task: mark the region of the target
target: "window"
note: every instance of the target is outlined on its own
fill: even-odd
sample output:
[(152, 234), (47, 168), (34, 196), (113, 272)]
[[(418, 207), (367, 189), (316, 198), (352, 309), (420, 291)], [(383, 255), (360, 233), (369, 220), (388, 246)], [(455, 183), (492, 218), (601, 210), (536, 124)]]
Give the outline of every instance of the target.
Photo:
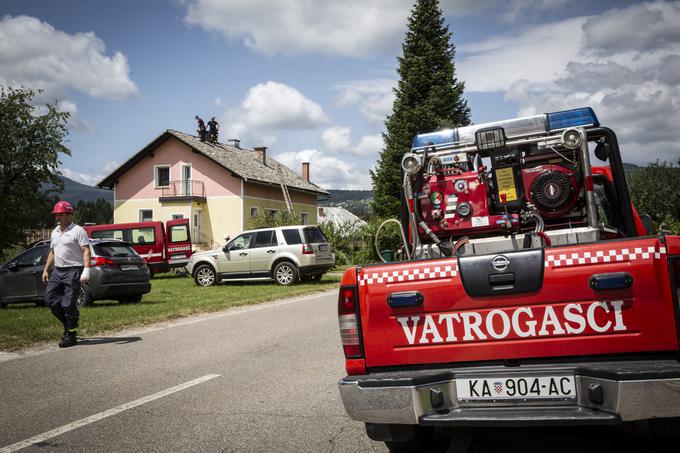
[(139, 211), (139, 222), (145, 222), (152, 221), (153, 217), (153, 210), (149, 210), (143, 209)]
[(132, 257), (137, 256), (137, 253), (130, 247), (126, 245), (116, 244), (97, 244), (92, 246), (96, 255), (106, 257)]
[(255, 242), (252, 248), (265, 247), (270, 246), (277, 245), (276, 234), (275, 230), (267, 230), (263, 231), (258, 231), (255, 236)]
[(124, 235), (123, 230), (102, 230), (100, 231), (93, 231), (91, 234), (92, 238), (100, 238), (111, 239), (124, 240)]
[(327, 240), (319, 228), (313, 227), (309, 228), (304, 228), (305, 243), (327, 243)]
[(302, 213), (301, 214), (301, 224), (306, 225), (309, 223), (309, 214), (305, 212), (304, 212)]
[(184, 219), (184, 215), (182, 214), (172, 214), (172, 220)]
[(43, 260), (47, 247), (36, 247), (29, 250), (21, 255), (16, 259), (15, 264), (20, 267), (35, 266), (42, 264)]
[(251, 207), (250, 210), (250, 218), (256, 218), (258, 215), (258, 208), (256, 207)]
[(265, 215), (265, 216), (269, 218), (274, 219), (278, 216), (278, 212), (280, 212), (276, 209), (264, 209)]
[(296, 229), (283, 229), (282, 232), (285, 240), (288, 245), (293, 245), (302, 243), (301, 237), (299, 231)]
[(131, 229), (131, 237), (130, 242), (134, 245), (148, 245), (155, 244), (155, 229), (152, 227), (148, 227), (144, 228), (139, 228)]
[(170, 242), (174, 243), (175, 242), (184, 242), (188, 241), (188, 225), (174, 225), (170, 227), (170, 232), (169, 234), (170, 238)]
[(247, 233), (237, 237), (232, 241), (228, 245), (228, 250), (232, 250), (249, 249), (251, 240), (253, 234)]
[(170, 183), (170, 166), (155, 166), (155, 187), (158, 188), (165, 187), (169, 187)]

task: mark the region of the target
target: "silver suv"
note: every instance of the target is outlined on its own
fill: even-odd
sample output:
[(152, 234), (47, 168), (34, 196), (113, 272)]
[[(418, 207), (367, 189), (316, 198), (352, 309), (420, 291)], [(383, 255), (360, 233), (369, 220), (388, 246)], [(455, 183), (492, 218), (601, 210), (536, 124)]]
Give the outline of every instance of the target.
[(335, 257), (328, 242), (318, 226), (298, 225), (244, 231), (221, 248), (212, 251), (193, 253), (187, 267), (197, 286), (211, 286), (223, 280), (270, 279), (281, 285), (291, 285), (300, 280), (319, 280), (335, 263)]

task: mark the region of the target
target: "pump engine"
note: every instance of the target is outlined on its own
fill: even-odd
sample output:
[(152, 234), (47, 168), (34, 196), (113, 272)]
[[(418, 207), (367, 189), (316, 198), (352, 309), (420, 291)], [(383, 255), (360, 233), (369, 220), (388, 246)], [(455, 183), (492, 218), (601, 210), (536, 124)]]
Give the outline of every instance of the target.
[(540, 234), (546, 229), (570, 226), (588, 225), (588, 216), (594, 207), (589, 157), (585, 129), (599, 126), (596, 116), (590, 107), (481, 125), (477, 125), (417, 135), (413, 142), (412, 151), (403, 157), (404, 183), (404, 200), (408, 208), (406, 225), (415, 241), (440, 244), (446, 242), (455, 243), (458, 239), (522, 233)]

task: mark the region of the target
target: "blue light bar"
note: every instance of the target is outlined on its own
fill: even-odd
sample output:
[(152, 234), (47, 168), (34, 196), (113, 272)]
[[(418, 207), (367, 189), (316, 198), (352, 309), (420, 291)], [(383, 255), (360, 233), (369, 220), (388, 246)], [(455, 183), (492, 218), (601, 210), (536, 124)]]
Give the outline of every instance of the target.
[(481, 129), (502, 127), (508, 140), (521, 137), (542, 136), (554, 131), (571, 127), (586, 126), (599, 127), (599, 122), (592, 108), (585, 107), (575, 109), (506, 120), (462, 127), (421, 134), (417, 134), (413, 139), (412, 146), (413, 151), (421, 150), (430, 143), (438, 149), (444, 148), (449, 149), (468, 146), (475, 144), (475, 132)]
[(547, 114), (547, 129), (551, 131), (556, 130), (579, 126), (599, 126), (598, 120), (592, 108), (586, 106), (585, 108), (581, 108)]
[(429, 133), (418, 134), (413, 138), (412, 149), (428, 146), (431, 144), (435, 146), (455, 143), (458, 139), (457, 129), (448, 129)]

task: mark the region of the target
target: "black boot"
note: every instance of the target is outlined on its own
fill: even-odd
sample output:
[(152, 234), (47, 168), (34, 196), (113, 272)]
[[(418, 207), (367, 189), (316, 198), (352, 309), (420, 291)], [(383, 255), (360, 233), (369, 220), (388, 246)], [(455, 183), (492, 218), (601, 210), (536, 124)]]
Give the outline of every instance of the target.
[(76, 334), (78, 323), (78, 318), (66, 318), (66, 324), (65, 322), (66, 331), (64, 335), (58, 345), (62, 348), (74, 346), (77, 344), (77, 334)]
[(77, 344), (76, 332), (72, 332), (66, 332), (64, 336), (59, 342), (58, 344), (60, 348), (64, 348), (74, 346)]

